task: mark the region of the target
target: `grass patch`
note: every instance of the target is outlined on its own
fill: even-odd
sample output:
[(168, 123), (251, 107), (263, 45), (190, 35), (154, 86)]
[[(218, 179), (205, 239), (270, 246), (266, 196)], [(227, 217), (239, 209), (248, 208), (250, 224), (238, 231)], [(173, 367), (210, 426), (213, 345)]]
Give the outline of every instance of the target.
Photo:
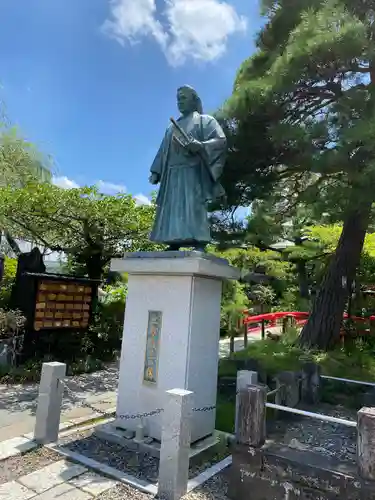
[(215, 428), (218, 430), (229, 433), (234, 433), (235, 407), (235, 402), (232, 397), (231, 399), (226, 398), (219, 393), (217, 398), (216, 409), (216, 421)]
[[(321, 367), (322, 374), (356, 380), (369, 381), (375, 381), (375, 339), (370, 338), (366, 341), (359, 339), (346, 345), (337, 347), (333, 350), (326, 352), (315, 351), (302, 349), (296, 344), (294, 336), (288, 336), (277, 342), (269, 339), (256, 341), (250, 344), (247, 349), (236, 354), (232, 357), (239, 360), (251, 358), (257, 360), (261, 366), (268, 374), (272, 376), (282, 371), (298, 371), (306, 361), (313, 361)], [(220, 375), (227, 373), (229, 369), (227, 360), (227, 366), (220, 366)]]
[[(283, 371), (299, 371), (305, 362), (312, 361), (320, 366), (323, 375), (369, 382), (375, 382), (375, 339), (358, 339), (343, 346), (339, 346), (328, 352), (311, 351), (300, 348), (296, 343), (296, 334), (292, 332), (278, 342), (268, 339), (252, 342), (246, 350), (234, 354), (231, 359), (221, 360), (219, 364), (219, 378), (236, 377), (237, 368), (236, 361), (250, 359), (257, 361), (261, 369), (271, 378)], [(359, 409), (364, 403), (364, 394), (371, 389), (367, 386), (334, 381), (321, 380), (321, 400), (326, 403), (333, 404), (340, 404), (349, 408)], [(235, 405), (234, 398), (219, 391), (217, 405), (216, 429), (232, 433), (234, 428), (234, 421)]]

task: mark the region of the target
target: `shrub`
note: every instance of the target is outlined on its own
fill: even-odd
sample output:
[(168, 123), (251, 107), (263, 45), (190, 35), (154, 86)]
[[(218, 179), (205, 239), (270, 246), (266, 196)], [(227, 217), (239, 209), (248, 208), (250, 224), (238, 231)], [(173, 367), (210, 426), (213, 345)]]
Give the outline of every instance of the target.
[(0, 309), (0, 341), (6, 346), (8, 363), (13, 366), (16, 364), (18, 355), (22, 349), (24, 337), (24, 330), (26, 319), (20, 311), (16, 311)]
[(113, 359), (121, 347), (125, 307), (125, 303), (127, 291), (127, 287), (125, 283), (119, 283), (113, 286), (107, 286), (104, 291), (106, 292), (104, 299), (96, 304), (93, 321), (89, 331), (89, 337), (93, 348), (92, 353), (102, 360), (108, 361)]
[(14, 283), (17, 269), (17, 260), (10, 258), (6, 256), (4, 263), (4, 272), (3, 279), (0, 283), (0, 308), (7, 309), (9, 308), (11, 295), (12, 287)]

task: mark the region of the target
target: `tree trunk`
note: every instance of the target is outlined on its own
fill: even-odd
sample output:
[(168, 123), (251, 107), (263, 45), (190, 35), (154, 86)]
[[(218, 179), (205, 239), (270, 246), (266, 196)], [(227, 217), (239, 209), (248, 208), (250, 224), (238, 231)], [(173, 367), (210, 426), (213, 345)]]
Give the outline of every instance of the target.
[(104, 265), (101, 255), (97, 254), (94, 254), (85, 259), (85, 265), (87, 272), (89, 278), (95, 280), (101, 280), (101, 279), (103, 275), (105, 263)]
[(9, 232), (5, 231), (4, 230), (4, 234), (9, 246), (17, 257), (22, 253), (20, 248), (18, 244), (14, 238), (13, 238)]
[(371, 204), (367, 204), (358, 209), (353, 210), (348, 213), (344, 222), (343, 229), (335, 252), (332, 257), (314, 302), (310, 316), (301, 333), (300, 344), (305, 347), (313, 347), (326, 350), (338, 340), (348, 294), (348, 286), (354, 281), (360, 258), (368, 225)]
[(308, 299), (309, 297), (309, 285), (308, 281), (306, 265), (306, 261), (301, 259), (296, 262), (296, 270), (298, 275), (299, 289), (300, 294), (301, 298)]

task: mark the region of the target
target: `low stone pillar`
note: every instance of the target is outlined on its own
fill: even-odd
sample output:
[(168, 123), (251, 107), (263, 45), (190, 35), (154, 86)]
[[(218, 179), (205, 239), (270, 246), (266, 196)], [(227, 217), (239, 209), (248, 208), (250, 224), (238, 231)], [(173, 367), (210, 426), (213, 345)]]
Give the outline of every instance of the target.
[[(239, 394), (241, 390), (246, 389), (249, 385), (258, 385), (258, 373), (254, 371), (244, 370), (240, 370), (237, 372), (236, 389), (236, 402), (235, 413), (237, 416), (239, 401)], [(235, 420), (235, 434), (237, 431), (237, 420)]]
[(236, 413), (236, 442), (239, 444), (254, 447), (260, 447), (264, 444), (266, 435), (266, 409), (265, 405), (266, 401), (266, 391), (265, 387), (257, 386), (249, 386), (239, 391), (239, 400), (238, 409)]
[(309, 404), (315, 404), (319, 402), (320, 394), (320, 379), (321, 371), (320, 366), (312, 362), (309, 362), (304, 364), (302, 368), (301, 387), (301, 402)]
[(375, 408), (364, 407), (358, 411), (357, 416), (357, 457), (358, 471), (362, 478), (373, 481), (375, 480)]
[(61, 381), (66, 377), (66, 364), (57, 362), (50, 362), (48, 363), (43, 363), (40, 382), (34, 434), (34, 440), (41, 444), (46, 444), (56, 442), (58, 438), (63, 391), (63, 385)]
[(164, 408), (164, 412), (162, 422), (162, 435), (159, 467), (158, 496), (166, 500), (178, 500), (187, 493), (191, 431), (191, 422), (193, 398), (193, 392), (179, 389), (174, 389), (167, 392), (167, 400)]
[(276, 378), (277, 382), (277, 386), (285, 386), (282, 392), (283, 396), (282, 404), (289, 407), (296, 407), (300, 400), (300, 375), (298, 372), (286, 371), (278, 374)]

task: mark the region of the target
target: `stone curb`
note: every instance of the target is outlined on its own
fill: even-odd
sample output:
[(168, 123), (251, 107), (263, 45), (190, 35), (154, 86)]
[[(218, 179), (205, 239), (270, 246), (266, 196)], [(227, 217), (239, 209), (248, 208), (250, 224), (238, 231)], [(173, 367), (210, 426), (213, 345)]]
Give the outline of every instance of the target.
[[(50, 445), (46, 445), (47, 448), (58, 453), (66, 458), (85, 466), (86, 467), (118, 481), (133, 487), (143, 492), (153, 495), (157, 495), (158, 491), (158, 484), (148, 483), (114, 468), (75, 452), (65, 449), (57, 444), (52, 444)], [(189, 493), (206, 482), (213, 477), (232, 464), (232, 456), (229, 456), (221, 461), (213, 465), (194, 478), (188, 481), (187, 493)]]
[(71, 451), (55, 444), (46, 445), (47, 448), (65, 457), (66, 458), (85, 466), (90, 469), (117, 480), (118, 481), (133, 487), (145, 493), (153, 495), (157, 495), (157, 486), (151, 483), (148, 483), (102, 463), (76, 452)]
[[(34, 433), (32, 432), (0, 442), (0, 463), (10, 458), (24, 454), (39, 446), (34, 440)], [(110, 421), (111, 417), (106, 418), (98, 412), (95, 412), (90, 415), (69, 420), (60, 424), (58, 432), (65, 436), (76, 431), (80, 426), (86, 430), (94, 425), (94, 421), (101, 419), (104, 421)], [(116, 411), (116, 408), (110, 408), (106, 413), (110, 414)], [(89, 425), (84, 425), (90, 422), (92, 423)]]
[[(157, 495), (158, 488), (157, 484), (148, 483), (102, 463), (75, 452), (63, 448), (56, 443), (45, 445), (46, 448), (56, 452), (64, 457), (87, 467), (101, 474), (133, 487), (145, 493), (153, 495)], [(200, 486), (232, 464), (232, 456), (229, 456), (221, 461), (213, 465), (194, 478), (188, 481), (187, 491), (188, 493)], [(89, 416), (76, 418), (61, 424), (59, 429), (63, 438), (76, 432), (80, 427), (82, 431), (90, 429), (96, 425), (96, 421), (101, 417), (98, 413), (94, 413)], [(9, 454), (0, 455), (0, 463), (5, 460), (12, 457), (21, 455), (39, 446), (30, 436), (33, 436), (33, 432), (19, 437), (11, 439), (7, 441), (0, 442), (0, 446), (5, 443), (13, 441), (20, 445), (18, 449), (14, 446), (10, 446)], [(108, 410), (108, 414), (114, 412), (115, 408)], [(103, 421), (110, 421), (111, 417), (106, 419), (102, 416)]]

